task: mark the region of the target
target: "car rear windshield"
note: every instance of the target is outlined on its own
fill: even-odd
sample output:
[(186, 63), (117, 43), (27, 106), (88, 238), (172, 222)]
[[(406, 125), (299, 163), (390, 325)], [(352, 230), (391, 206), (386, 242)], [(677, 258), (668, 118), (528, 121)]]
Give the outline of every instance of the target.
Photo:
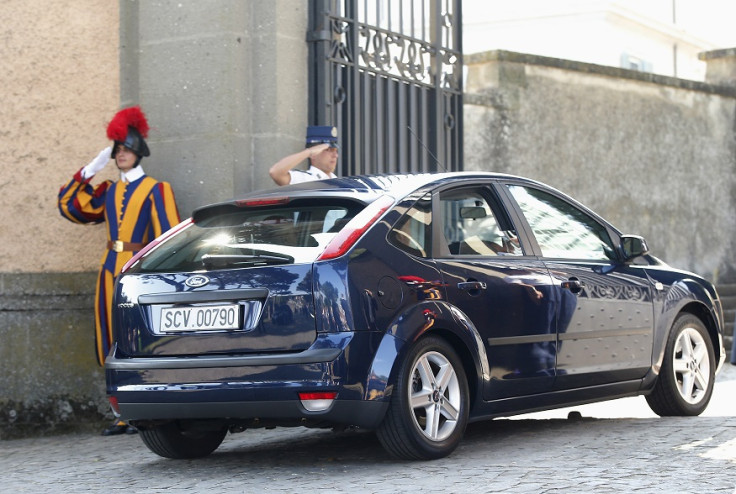
[(142, 257), (135, 270), (141, 272), (169, 272), (229, 269), (282, 264), (310, 263), (318, 258), (329, 242), (351, 218), (364, 208), (364, 204), (353, 201), (339, 200), (319, 201), (321, 205), (311, 205), (317, 200), (295, 202), (280, 206), (229, 208), (200, 219)]

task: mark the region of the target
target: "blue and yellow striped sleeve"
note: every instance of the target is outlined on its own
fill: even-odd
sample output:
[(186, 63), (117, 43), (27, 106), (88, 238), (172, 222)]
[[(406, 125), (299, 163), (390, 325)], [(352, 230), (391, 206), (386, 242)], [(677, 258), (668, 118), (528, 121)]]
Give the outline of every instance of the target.
[(68, 183), (60, 189), (58, 197), (58, 208), (62, 216), (70, 221), (81, 224), (92, 223), (100, 223), (104, 221), (105, 201), (105, 196), (108, 188), (112, 182), (106, 181), (96, 186), (92, 186), (89, 181), (84, 179), (80, 169)]
[(151, 197), (153, 205), (151, 215), (151, 223), (153, 227), (153, 238), (156, 238), (181, 222), (176, 204), (173, 190), (170, 184), (166, 182), (158, 182), (151, 191)]

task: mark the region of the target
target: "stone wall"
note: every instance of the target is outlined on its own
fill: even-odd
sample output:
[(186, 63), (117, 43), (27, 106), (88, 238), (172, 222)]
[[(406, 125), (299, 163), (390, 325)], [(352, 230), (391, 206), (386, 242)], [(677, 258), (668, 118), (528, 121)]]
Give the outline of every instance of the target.
[(0, 274), (0, 370), (2, 374), (0, 393), (0, 439), (52, 432), (97, 428), (100, 433), (102, 421), (109, 417), (109, 407), (105, 396), (104, 371), (97, 365), (94, 353), (92, 303), (94, 292), (95, 275), (91, 273), (29, 273), (10, 274)]
[[(105, 236), (104, 228), (83, 228), (61, 219), (56, 206), (57, 193), (60, 187), (109, 144), (105, 135), (105, 126), (119, 106), (118, 23), (117, 5), (107, 0), (80, 0), (73, 2), (50, 2), (42, 0), (2, 0), (3, 26), (0, 47), (0, 87), (4, 88), (0, 116), (3, 123), (0, 133), (0, 207), (3, 213), (0, 222), (0, 273), (76, 272), (95, 269), (101, 255), (101, 249)], [(102, 178), (115, 177), (111, 166), (102, 173)]]
[(490, 52), (468, 56), (465, 104), (465, 165), (467, 170), (490, 170), (526, 176), (547, 183), (575, 197), (618, 226), (623, 232), (640, 234), (647, 238), (653, 254), (674, 266), (694, 271), (717, 283), (732, 283), (736, 278), (736, 259), (733, 255), (736, 239), (736, 173), (736, 144), (734, 132), (736, 121), (736, 90), (732, 86), (701, 83), (632, 71), (507, 52)]
[[(21, 435), (95, 426), (105, 419), (109, 409), (104, 393), (104, 375), (94, 360), (92, 300), (95, 275), (105, 237), (104, 227), (82, 227), (63, 220), (55, 207), (58, 188), (108, 144), (104, 127), (119, 106), (118, 4), (107, 0), (76, 0), (72, 2), (49, 2), (45, 0), (2, 0), (3, 23), (0, 47), (0, 85), (3, 89), (0, 137), (0, 210), (0, 439)], [(99, 178), (115, 178), (111, 166)]]
[(174, 189), (182, 218), (187, 218), (196, 207), (230, 198), (253, 190), (275, 186), (268, 175), (268, 168), (284, 155), (302, 148), (307, 119), (307, 2), (240, 0), (207, 0), (185, 3), (169, 0), (121, 1), (121, 100), (124, 105), (138, 103), (145, 109), (152, 127), (148, 141), (152, 156), (142, 163), (152, 176), (170, 182)]

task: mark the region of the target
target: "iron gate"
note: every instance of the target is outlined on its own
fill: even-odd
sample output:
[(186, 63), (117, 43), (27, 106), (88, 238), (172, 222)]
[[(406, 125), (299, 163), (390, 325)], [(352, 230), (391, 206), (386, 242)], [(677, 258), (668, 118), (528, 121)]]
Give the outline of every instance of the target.
[(332, 125), (338, 127), (340, 148), (339, 170), (342, 176), (375, 173), (410, 173), (461, 170), (462, 166), (462, 87), (461, 0), (310, 0), (310, 30), (308, 36), (310, 48), (310, 123), (314, 125)]

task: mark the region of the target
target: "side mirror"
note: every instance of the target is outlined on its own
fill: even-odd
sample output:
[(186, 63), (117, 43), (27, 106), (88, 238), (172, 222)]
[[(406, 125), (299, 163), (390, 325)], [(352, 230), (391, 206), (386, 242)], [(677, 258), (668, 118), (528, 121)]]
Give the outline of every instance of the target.
[(645, 255), (650, 251), (644, 238), (636, 235), (623, 235), (621, 238), (621, 248), (624, 255), (625, 261), (629, 261), (637, 257)]

